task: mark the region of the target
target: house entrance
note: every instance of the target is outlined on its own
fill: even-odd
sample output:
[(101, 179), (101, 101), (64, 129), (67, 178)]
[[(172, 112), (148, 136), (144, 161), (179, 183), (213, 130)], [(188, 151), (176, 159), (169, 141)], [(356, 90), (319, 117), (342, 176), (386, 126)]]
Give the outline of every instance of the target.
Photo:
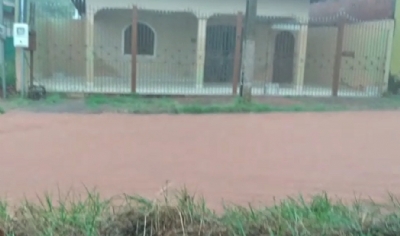
[(207, 27), (206, 34), (206, 52), (205, 56), (204, 77), (204, 82), (209, 83), (218, 83), (231, 82), (233, 78), (234, 56), (235, 52), (236, 34), (236, 26), (218, 25), (212, 25)]
[(295, 39), (292, 33), (287, 31), (282, 32), (278, 33), (275, 39), (275, 47), (273, 65), (273, 73), (272, 82), (282, 84), (289, 84), (293, 83), (293, 75), (294, 57)]

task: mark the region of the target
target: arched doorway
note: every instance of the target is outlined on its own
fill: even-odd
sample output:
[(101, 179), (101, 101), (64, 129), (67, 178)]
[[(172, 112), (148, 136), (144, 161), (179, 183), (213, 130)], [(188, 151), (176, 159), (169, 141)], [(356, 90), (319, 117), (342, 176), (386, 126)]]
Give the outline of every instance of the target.
[(295, 39), (292, 33), (287, 31), (283, 31), (278, 33), (275, 39), (275, 47), (273, 63), (273, 73), (272, 82), (282, 84), (289, 84), (293, 83), (293, 77), (294, 57)]
[(228, 25), (211, 25), (207, 26), (206, 41), (205, 68), (204, 66), (204, 82), (209, 83), (222, 83), (231, 82), (233, 77), (234, 55), (235, 51), (236, 37), (236, 27)]

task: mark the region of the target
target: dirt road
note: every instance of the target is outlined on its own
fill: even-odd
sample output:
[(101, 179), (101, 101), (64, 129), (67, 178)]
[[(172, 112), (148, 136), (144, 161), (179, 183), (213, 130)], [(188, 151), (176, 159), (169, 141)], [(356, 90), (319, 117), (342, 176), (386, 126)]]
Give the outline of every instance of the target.
[(66, 191), (70, 188), (95, 187), (107, 196), (122, 193), (137, 193), (153, 198), (168, 179), (174, 187), (188, 186), (191, 190), (204, 195), (214, 207), (222, 200), (244, 203), (249, 201), (270, 203), (274, 196), (279, 198), (300, 193), (308, 194), (325, 190), (334, 195), (349, 199), (358, 194), (379, 198), (386, 197), (387, 191), (400, 195), (400, 112), (367, 112), (242, 115), (157, 115), (149, 116), (141, 115), (93, 114), (39, 114), (16, 112), (0, 116), (0, 194), (16, 200), (25, 195), (33, 198), (37, 192), (62, 190)]

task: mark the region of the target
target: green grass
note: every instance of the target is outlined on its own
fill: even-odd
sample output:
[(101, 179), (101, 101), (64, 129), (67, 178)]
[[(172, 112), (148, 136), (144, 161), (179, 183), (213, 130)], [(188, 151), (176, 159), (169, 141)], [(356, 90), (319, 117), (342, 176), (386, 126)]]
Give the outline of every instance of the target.
[(66, 97), (64, 95), (55, 93), (51, 93), (47, 95), (45, 99), (40, 100), (36, 101), (30, 99), (24, 98), (23, 98), (19, 95), (14, 95), (10, 97), (8, 97), (6, 101), (5, 101), (10, 108), (21, 108), (33, 106), (42, 105), (50, 106), (51, 105), (56, 105), (66, 101)]
[(0, 108), (0, 114), (4, 114), (5, 112), (5, 111), (1, 106)]
[(189, 194), (185, 189), (171, 196), (166, 195), (162, 200), (150, 200), (142, 197), (125, 195), (118, 198), (108, 199), (102, 199), (98, 193), (89, 191), (86, 197), (73, 196), (70, 194), (63, 198), (54, 199), (49, 194), (36, 203), (25, 201), (13, 208), (5, 201), (0, 201), (0, 228), (5, 231), (7, 235), (80, 236), (120, 236), (141, 235), (145, 236), (156, 235), (170, 236), (181, 235), (205, 235), (226, 236), (230, 235), (247, 236), (274, 235), (278, 236), (301, 235), (323, 235), (327, 236), (348, 235), (363, 235), (367, 236), (384, 235), (400, 235), (400, 205), (394, 198), (385, 206), (369, 202), (354, 201), (351, 205), (346, 205), (338, 200), (333, 200), (323, 193), (312, 197), (310, 201), (306, 201), (302, 197), (288, 198), (272, 206), (264, 207), (225, 205), (222, 212), (217, 213), (207, 207), (206, 203), (203, 199)]
[(88, 95), (81, 99), (68, 99), (67, 95), (51, 93), (44, 100), (34, 101), (27, 99), (23, 99), (19, 96), (12, 96), (1, 104), (6, 111), (12, 109), (33, 109), (46, 111), (61, 104), (66, 106), (57, 109), (57, 111), (65, 109), (69, 112), (74, 112), (74, 109), (87, 109), (87, 111), (141, 114), (201, 114), (224, 113), (259, 113), (282, 112), (315, 112), (338, 111), (379, 110), (398, 110), (400, 107), (400, 96), (386, 96), (382, 98), (336, 98), (328, 97), (324, 98), (306, 97), (283, 97), (279, 98), (255, 97), (253, 102), (249, 103), (244, 102), (241, 98), (223, 97), (149, 97), (137, 95), (117, 95), (113, 96), (101, 95)]
[(241, 98), (234, 99), (230, 102), (217, 102), (210, 104), (203, 103), (194, 101), (190, 103), (181, 103), (175, 99), (166, 97), (152, 98), (144, 97), (136, 95), (124, 96), (115, 96), (91, 95), (86, 98), (85, 102), (89, 108), (98, 110), (107, 109), (127, 113), (136, 113), (147, 114), (151, 113), (190, 114), (228, 113), (256, 113), (279, 112), (291, 112), (314, 111), (320, 111), (337, 110), (335, 106), (328, 107), (321, 104), (313, 103), (297, 105), (276, 106), (265, 103), (256, 103), (258, 102), (246, 103)]

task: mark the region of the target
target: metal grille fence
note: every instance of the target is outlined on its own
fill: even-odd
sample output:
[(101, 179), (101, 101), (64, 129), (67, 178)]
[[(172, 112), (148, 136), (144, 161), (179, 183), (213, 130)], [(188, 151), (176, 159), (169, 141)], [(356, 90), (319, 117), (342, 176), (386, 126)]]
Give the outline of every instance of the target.
[[(32, 59), (27, 61), (33, 70), (33, 80), (35, 84), (44, 85), (49, 92), (128, 93), (167, 95), (224, 95), (239, 94), (240, 85), (242, 44), (244, 17), (242, 12), (209, 16), (200, 12), (165, 12), (143, 9), (139, 6), (122, 8), (97, 8), (84, 7), (85, 14), (80, 14), (73, 5), (51, 1), (36, 3), (33, 22), (37, 37), (37, 46)], [(256, 30), (256, 58), (253, 88), (253, 95), (310, 96), (378, 96), (385, 91), (388, 83), (391, 46), (394, 23), (392, 19), (361, 21), (344, 12), (331, 17), (314, 19), (310, 18), (258, 16)]]

